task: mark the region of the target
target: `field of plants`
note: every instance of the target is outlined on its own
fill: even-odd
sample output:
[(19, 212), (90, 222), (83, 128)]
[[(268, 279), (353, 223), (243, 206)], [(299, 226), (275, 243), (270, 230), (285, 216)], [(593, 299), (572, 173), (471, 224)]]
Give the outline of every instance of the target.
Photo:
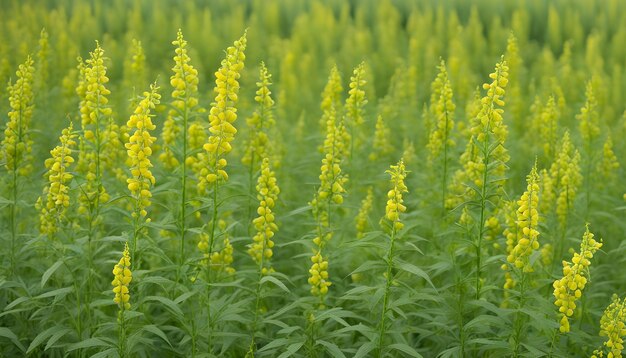
[(626, 2), (620, 0), (424, 1), (394, 0), (227, 1), (115, 0), (5, 0), (0, 7), (0, 357), (621, 357), (626, 333), (626, 105)]

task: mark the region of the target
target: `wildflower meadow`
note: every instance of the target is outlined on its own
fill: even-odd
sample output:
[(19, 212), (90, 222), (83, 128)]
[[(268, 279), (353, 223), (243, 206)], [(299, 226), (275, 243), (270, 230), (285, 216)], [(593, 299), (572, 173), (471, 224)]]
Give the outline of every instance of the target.
[(626, 2), (619, 0), (525, 1), (293, 0), (196, 1), (142, 0), (5, 0), (0, 7), (0, 357), (622, 357), (626, 329)]

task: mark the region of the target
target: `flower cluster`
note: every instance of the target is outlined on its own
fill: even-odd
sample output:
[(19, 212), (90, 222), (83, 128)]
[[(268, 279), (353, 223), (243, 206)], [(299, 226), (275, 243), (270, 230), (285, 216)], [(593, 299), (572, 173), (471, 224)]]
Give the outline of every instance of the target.
[(29, 127), (33, 112), (33, 76), (34, 72), (33, 61), (29, 55), (23, 64), (20, 64), (16, 73), (17, 79), (15, 83), (9, 84), (8, 89), (10, 106), (11, 110), (8, 114), (8, 120), (1, 145), (1, 150), (0, 157), (4, 158), (6, 168), (11, 171), (18, 171), (22, 175), (28, 175), (32, 169), (30, 155), (32, 148), (32, 141), (29, 135)]
[(135, 131), (125, 145), (130, 163), (131, 176), (127, 180), (128, 188), (132, 195), (136, 201), (135, 210), (133, 217), (139, 216), (143, 218), (147, 215), (146, 209), (150, 204), (150, 199), (152, 195), (150, 191), (150, 186), (155, 184), (155, 179), (150, 169), (152, 166), (150, 159), (152, 152), (152, 146), (156, 138), (149, 133), (157, 127), (152, 123), (151, 112), (159, 103), (160, 97), (156, 84), (150, 85), (150, 92), (144, 92), (144, 97), (140, 102), (128, 121), (127, 126)]
[(274, 243), (272, 239), (278, 228), (275, 222), (273, 211), (274, 206), (280, 192), (276, 182), (275, 173), (271, 170), (269, 158), (265, 157), (262, 162), (261, 171), (256, 188), (257, 192), (257, 198), (259, 201), (259, 206), (257, 210), (258, 217), (253, 220), (256, 233), (253, 238), (253, 242), (249, 248), (248, 252), (257, 264), (261, 265), (261, 270), (264, 275), (273, 271), (269, 263), (269, 259), (273, 256), (273, 249)]
[(168, 114), (166, 119), (163, 124), (162, 139), (164, 144), (163, 149), (159, 156), (159, 160), (168, 168), (174, 168), (179, 165), (179, 161), (174, 155), (171, 148), (176, 144), (176, 139), (179, 135), (182, 127), (188, 125), (185, 123), (179, 123), (182, 117), (186, 120), (190, 113), (198, 104), (198, 72), (190, 63), (191, 59), (188, 55), (187, 43), (180, 28), (177, 33), (177, 39), (171, 43), (176, 46), (174, 60), (175, 64), (172, 69), (173, 74), (170, 78), (170, 83), (173, 88), (172, 95), (172, 107)]
[(494, 177), (502, 177), (506, 168), (509, 156), (504, 144), (509, 131), (503, 121), (503, 109), (499, 108), (505, 104), (502, 98), (505, 93), (505, 88), (508, 83), (508, 67), (506, 61), (502, 60), (496, 64), (494, 72), (488, 76), (494, 81), (483, 84), (483, 88), (487, 90), (487, 95), (480, 100), (480, 107), (476, 106), (477, 112), (471, 117), (471, 127), (469, 133), (471, 137), (460, 159), (462, 166), (455, 174), (450, 186), (450, 192), (457, 195), (446, 200), (446, 208), (452, 208), (460, 204), (472, 196), (474, 192), (467, 184), (471, 186), (482, 187), (488, 183), (483, 183), (484, 171), (489, 170)]
[(553, 197), (556, 197), (556, 211), (558, 219), (561, 225), (565, 225), (569, 211), (572, 205), (577, 191), (582, 183), (582, 176), (580, 172), (580, 155), (578, 151), (574, 149), (569, 137), (569, 133), (567, 131), (563, 137), (559, 152), (555, 161), (550, 168), (550, 173), (553, 189)]
[[(507, 262), (523, 272), (532, 272), (533, 270), (529, 260), (532, 253), (540, 248), (537, 238), (539, 234), (538, 228), (539, 220), (538, 208), (539, 202), (539, 178), (535, 164), (527, 178), (527, 189), (517, 202), (516, 221), (515, 219), (517, 241), (514, 247), (508, 252)], [(510, 244), (506, 246), (510, 249)]]
[(203, 147), (208, 156), (208, 166), (201, 171), (199, 185), (202, 190), (208, 185), (215, 183), (219, 180), (224, 181), (229, 180), (225, 169), (227, 162), (224, 156), (232, 150), (231, 144), (237, 131), (233, 124), (237, 117), (237, 110), (236, 105), (238, 98), (239, 85), (238, 80), (244, 66), (246, 43), (246, 32), (242, 37), (226, 50), (226, 58), (222, 60), (220, 69), (215, 74), (216, 78), (214, 90), (216, 97), (209, 113), (210, 135)]
[(341, 76), (335, 64), (331, 69), (331, 71), (328, 80), (323, 90), (321, 104), (322, 115), (320, 119), (320, 126), (322, 130), (326, 129), (328, 117), (333, 109), (336, 113), (340, 112), (342, 106), (341, 97), (343, 90)]
[(363, 237), (367, 229), (368, 224), (369, 220), (369, 215), (373, 205), (374, 194), (372, 185), (368, 188), (366, 197), (362, 200), (360, 209), (356, 217), (356, 234), (359, 239)]
[(260, 162), (263, 158), (268, 157), (274, 158), (275, 154), (271, 147), (271, 143), (268, 137), (268, 132), (275, 124), (273, 109), (274, 104), (269, 87), (271, 84), (271, 75), (262, 61), (260, 69), (260, 77), (257, 83), (258, 90), (256, 92), (255, 100), (258, 104), (258, 108), (254, 112), (251, 117), (246, 120), (247, 124), (250, 129), (251, 136), (245, 147), (245, 152), (241, 162), (247, 165), (253, 165), (253, 170), (258, 170)]
[(114, 278), (112, 282), (113, 290), (115, 294), (114, 301), (118, 305), (121, 310), (126, 310), (130, 309), (130, 302), (129, 284), (132, 280), (132, 274), (130, 268), (131, 264), (128, 244), (126, 243), (122, 256), (118, 263), (114, 267), (113, 272)]
[(377, 161), (380, 158), (393, 152), (394, 148), (392, 144), (391, 136), (391, 132), (389, 128), (386, 124), (382, 116), (378, 115), (375, 127), (375, 131), (373, 140), (372, 145), (372, 152), (369, 154), (368, 159), (373, 162)]
[(586, 101), (580, 112), (576, 117), (579, 121), (579, 128), (583, 140), (588, 146), (600, 134), (598, 106), (598, 102), (594, 93), (593, 80), (587, 83), (585, 93)]
[(400, 220), (400, 213), (406, 212), (406, 206), (403, 205), (403, 193), (409, 192), (404, 182), (407, 174), (403, 160), (401, 159), (397, 165), (391, 165), (391, 169), (386, 171), (391, 177), (390, 181), (392, 189), (388, 191), (387, 196), (388, 198), (385, 210), (385, 214), (384, 218), (390, 222), (391, 222), (391, 227), (393, 232), (400, 230), (405, 226)]
[(568, 318), (572, 316), (576, 307), (575, 301), (579, 299), (582, 295), (582, 291), (585, 287), (588, 281), (589, 274), (590, 260), (593, 256), (595, 252), (601, 248), (603, 244), (594, 240), (594, 235), (589, 231), (588, 224), (586, 230), (583, 235), (579, 253), (574, 252), (571, 262), (563, 261), (563, 278), (556, 280), (553, 284), (554, 290), (555, 304), (558, 308), (561, 316), (560, 325), (560, 332), (569, 332), (570, 328)]
[(429, 135), (429, 140), (427, 145), (429, 162), (431, 162), (440, 155), (441, 151), (447, 147), (453, 146), (454, 142), (451, 138), (451, 132), (454, 127), (454, 112), (456, 107), (453, 101), (453, 94), (446, 67), (445, 62), (442, 60), (439, 66), (439, 73), (431, 85), (432, 92), (430, 102), (430, 111), (435, 123)]
[(328, 293), (328, 287), (333, 283), (329, 280), (328, 267), (328, 263), (327, 259), (323, 257), (319, 249), (311, 258), (312, 263), (313, 263), (309, 271), (310, 276), (309, 277), (308, 282), (311, 286), (311, 295), (318, 296), (322, 297)]
[(69, 189), (68, 183), (73, 177), (68, 168), (74, 161), (72, 155), (72, 149), (76, 144), (74, 139), (77, 135), (73, 133), (73, 127), (71, 123), (68, 128), (63, 129), (60, 139), (61, 145), (56, 147), (50, 151), (51, 157), (45, 161), (45, 165), (48, 170), (46, 174), (49, 184), (44, 190), (44, 195), (45, 199), (39, 198), (37, 202), (37, 207), (40, 212), (40, 232), (49, 235), (56, 233), (58, 228), (58, 224), (64, 217), (66, 211), (70, 204)]
[[(616, 295), (613, 295), (611, 304), (606, 308), (600, 321), (600, 336), (607, 336), (607, 340), (602, 344), (610, 350), (606, 357), (617, 358), (622, 357), (622, 352), (624, 348), (624, 338), (626, 335), (626, 299), (622, 300)], [(604, 357), (604, 349), (599, 349), (594, 351), (591, 357), (596, 358)]]

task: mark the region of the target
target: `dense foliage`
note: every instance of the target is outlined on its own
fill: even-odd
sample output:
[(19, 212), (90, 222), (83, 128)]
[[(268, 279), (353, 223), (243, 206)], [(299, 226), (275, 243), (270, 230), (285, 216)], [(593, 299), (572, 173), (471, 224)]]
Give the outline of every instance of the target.
[(624, 175), (626, 117), (626, 3), (618, 0), (536, 1), (287, 1), (150, 1), (10, 0), (0, 3), (0, 84), (0, 174), (0, 356), (180, 357), (384, 357), (621, 356), (626, 327), (626, 227)]

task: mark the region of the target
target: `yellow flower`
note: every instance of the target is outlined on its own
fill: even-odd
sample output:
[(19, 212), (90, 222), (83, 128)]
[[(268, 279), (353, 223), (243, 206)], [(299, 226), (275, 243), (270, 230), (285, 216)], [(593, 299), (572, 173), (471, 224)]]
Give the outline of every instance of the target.
[(539, 115), (538, 120), (539, 135), (538, 138), (542, 144), (542, 145), (546, 158), (553, 158), (557, 142), (557, 135), (558, 121), (560, 114), (559, 112), (553, 96), (550, 96), (547, 103), (542, 109)]
[(561, 317), (560, 324), (560, 332), (569, 332), (569, 322), (568, 318), (572, 316), (576, 307), (575, 301), (580, 298), (589, 278), (589, 267), (594, 253), (601, 248), (603, 244), (593, 239), (594, 235), (589, 231), (588, 224), (582, 239), (579, 252), (574, 252), (571, 262), (563, 261), (563, 278), (556, 280), (553, 284), (554, 290), (555, 304), (559, 309), (559, 313)]
[(375, 129), (374, 138), (372, 144), (372, 150), (369, 155), (368, 159), (373, 162), (377, 161), (379, 158), (389, 154), (393, 152), (394, 148), (391, 142), (391, 132), (385, 123), (382, 116), (379, 115), (376, 122)]
[(356, 134), (355, 128), (362, 125), (364, 122), (364, 117), (363, 119), (364, 112), (363, 108), (368, 102), (365, 96), (364, 86), (366, 85), (365, 74), (365, 63), (361, 62), (353, 71), (353, 75), (350, 77), (351, 81), (349, 85), (348, 97), (346, 100), (345, 108), (346, 118), (346, 125), (351, 129), (350, 133), (344, 131), (345, 141), (347, 144), (354, 140), (351, 135)]
[(341, 101), (341, 97), (343, 90), (341, 76), (335, 64), (331, 69), (330, 75), (322, 93), (322, 99), (321, 104), (322, 116), (320, 119), (320, 126), (324, 131), (327, 125), (328, 117), (332, 108), (337, 113), (341, 111), (342, 106)]
[(311, 258), (312, 263), (313, 263), (309, 271), (310, 276), (309, 277), (308, 282), (311, 286), (311, 293), (313, 296), (317, 296), (324, 297), (328, 292), (328, 287), (332, 284), (329, 279), (328, 268), (328, 263), (327, 259), (323, 257), (319, 249)]
[[(450, 185), (450, 192), (456, 196), (450, 195), (446, 201), (446, 208), (453, 208), (474, 196), (476, 191), (469, 188), (472, 186), (481, 188), (486, 185), (483, 181), (485, 170), (489, 170), (489, 177), (503, 177), (509, 157), (508, 153), (504, 145), (509, 131), (503, 121), (503, 109), (497, 107), (505, 106), (502, 98), (505, 93), (504, 89), (508, 83), (508, 67), (506, 61), (502, 60), (496, 64), (494, 72), (488, 76), (494, 81), (483, 84), (483, 88), (487, 90), (487, 95), (480, 100), (480, 108), (471, 119), (470, 133), (471, 137), (461, 158), (462, 169), (457, 170)], [(497, 181), (495, 185), (501, 185), (501, 181)]]
[[(626, 335), (626, 299), (622, 300), (616, 295), (613, 295), (611, 304), (606, 308), (600, 321), (600, 336), (606, 336), (607, 338), (603, 345), (608, 348), (609, 352), (606, 357), (621, 358), (624, 347), (624, 338)], [(604, 357), (604, 349), (595, 350), (592, 357)]]
[(435, 158), (439, 156), (442, 149), (446, 151), (448, 147), (454, 146), (454, 142), (451, 138), (451, 132), (454, 127), (454, 112), (456, 107), (453, 101), (453, 94), (446, 67), (445, 62), (442, 60), (439, 66), (439, 73), (431, 85), (432, 92), (430, 102), (430, 111), (435, 123), (429, 135), (429, 140), (427, 144), (427, 149), (429, 150), (428, 159), (431, 164)]
[(276, 183), (275, 173), (271, 170), (269, 158), (265, 157), (262, 162), (261, 171), (256, 187), (259, 204), (257, 211), (258, 217), (252, 220), (257, 234), (253, 237), (253, 241), (247, 253), (261, 266), (262, 273), (266, 274), (273, 271), (269, 261), (273, 254), (274, 243), (272, 239), (278, 228), (275, 222), (273, 211), (274, 206), (280, 192), (280, 190)]
[(404, 182), (407, 174), (402, 158), (397, 165), (390, 165), (391, 169), (386, 171), (390, 176), (391, 190), (388, 191), (387, 196), (388, 200), (386, 205), (384, 218), (391, 222), (391, 230), (394, 232), (402, 229), (404, 225), (400, 220), (400, 213), (404, 213), (407, 207), (403, 205), (403, 193), (409, 192)]
[(367, 229), (368, 224), (369, 220), (369, 215), (373, 205), (374, 194), (372, 185), (368, 187), (368, 188), (366, 197), (362, 200), (360, 209), (356, 217), (356, 234), (359, 239), (363, 237)]
[[(170, 78), (170, 83), (173, 89), (172, 94), (172, 107), (169, 111), (166, 119), (163, 124), (162, 138), (163, 142), (163, 152), (160, 153), (159, 160), (168, 168), (172, 169), (179, 165), (179, 161), (172, 152), (172, 148), (180, 134), (182, 128), (187, 123), (180, 123), (188, 118), (194, 109), (198, 104), (198, 72), (190, 63), (191, 59), (188, 55), (187, 42), (184, 38), (180, 28), (177, 33), (177, 39), (171, 43), (176, 46), (174, 60), (175, 64), (172, 69), (173, 74)], [(183, 162), (187, 158), (182, 158)]]
[(593, 84), (593, 80), (587, 83), (585, 93), (586, 101), (580, 112), (576, 117), (579, 121), (579, 127), (583, 140), (587, 145), (591, 145), (591, 142), (600, 135), (599, 120), (599, 114), (597, 109), (598, 105), (594, 92)]
[(260, 162), (266, 157), (272, 157), (274, 161), (275, 154), (268, 136), (270, 130), (274, 127), (275, 123), (273, 112), (274, 101), (273, 101), (269, 87), (271, 84), (271, 75), (268, 71), (263, 62), (261, 62), (260, 71), (260, 77), (257, 83), (258, 90), (256, 92), (255, 100), (259, 105), (252, 115), (246, 121), (250, 131), (250, 138), (246, 143), (244, 156), (242, 158), (242, 163), (253, 166), (252, 171), (258, 170)]
[(602, 156), (602, 160), (597, 164), (597, 170), (601, 175), (604, 180), (598, 180), (600, 186), (603, 186), (611, 182), (615, 179), (616, 175), (616, 171), (620, 166), (616, 156), (613, 150), (613, 143), (611, 137), (612, 136), (608, 136), (603, 146)]
[(539, 178), (535, 164), (527, 178), (527, 189), (517, 202), (516, 220), (515, 220), (517, 239), (515, 246), (508, 252), (507, 262), (511, 264), (517, 269), (523, 272), (532, 272), (533, 268), (529, 259), (533, 252), (539, 249), (540, 246), (537, 238), (539, 234), (538, 230), (539, 216), (538, 212), (539, 196)]
[(115, 294), (114, 301), (118, 305), (121, 310), (126, 310), (130, 309), (130, 302), (129, 284), (132, 280), (132, 274), (130, 269), (131, 265), (128, 243), (126, 243), (122, 256), (118, 263), (114, 266), (113, 272), (114, 278), (112, 282), (113, 290)]
[(46, 174), (49, 184), (44, 190), (43, 196), (38, 199), (37, 206), (40, 211), (40, 232), (46, 234), (51, 235), (57, 232), (59, 222), (63, 220), (70, 203), (69, 190), (69, 186), (67, 185), (74, 176), (68, 170), (74, 159), (71, 154), (72, 148), (77, 144), (73, 139), (77, 136), (73, 132), (73, 126), (71, 122), (68, 128), (63, 129), (60, 139), (61, 145), (56, 147), (50, 151), (51, 157), (45, 161), (45, 165), (48, 170)]
[(550, 174), (552, 185), (553, 194), (550, 194), (550, 198), (556, 197), (556, 211), (558, 219), (561, 225), (565, 225), (567, 217), (577, 192), (582, 182), (582, 177), (579, 164), (580, 160), (580, 154), (573, 146), (570, 140), (568, 131), (563, 137), (559, 152), (556, 159), (550, 167)]
[(238, 81), (244, 66), (246, 43), (246, 32), (242, 37), (226, 50), (226, 57), (222, 60), (220, 69), (215, 74), (216, 78), (214, 92), (216, 96), (209, 113), (210, 135), (203, 147), (208, 156), (208, 166), (200, 172), (199, 187), (202, 192), (207, 186), (216, 182), (229, 180), (225, 169), (227, 162), (224, 156), (232, 150), (231, 144), (237, 131), (233, 124), (237, 118), (237, 110), (235, 106), (238, 100), (239, 85)]
[(10, 110), (8, 114), (8, 119), (4, 133), (4, 138), (1, 144), (1, 154), (4, 159), (7, 170), (12, 171), (16, 171), (23, 176), (28, 175), (32, 169), (32, 159), (31, 154), (33, 141), (30, 138), (30, 133), (29, 128), (33, 113), (33, 76), (34, 72), (33, 61), (29, 55), (24, 63), (20, 64), (16, 73), (17, 79), (12, 85), (10, 82), (8, 87)]
[(133, 217), (144, 217), (148, 214), (145, 209), (150, 205), (150, 199), (152, 195), (150, 191), (150, 187), (155, 184), (155, 179), (150, 169), (152, 166), (150, 159), (152, 152), (152, 146), (156, 138), (150, 135), (150, 131), (154, 130), (157, 127), (152, 123), (151, 112), (160, 102), (160, 96), (156, 84), (150, 85), (150, 92), (144, 92), (144, 97), (140, 102), (128, 121), (127, 126), (135, 131), (130, 137), (125, 145), (130, 163), (130, 169), (131, 175), (127, 180), (128, 188), (136, 202)]

